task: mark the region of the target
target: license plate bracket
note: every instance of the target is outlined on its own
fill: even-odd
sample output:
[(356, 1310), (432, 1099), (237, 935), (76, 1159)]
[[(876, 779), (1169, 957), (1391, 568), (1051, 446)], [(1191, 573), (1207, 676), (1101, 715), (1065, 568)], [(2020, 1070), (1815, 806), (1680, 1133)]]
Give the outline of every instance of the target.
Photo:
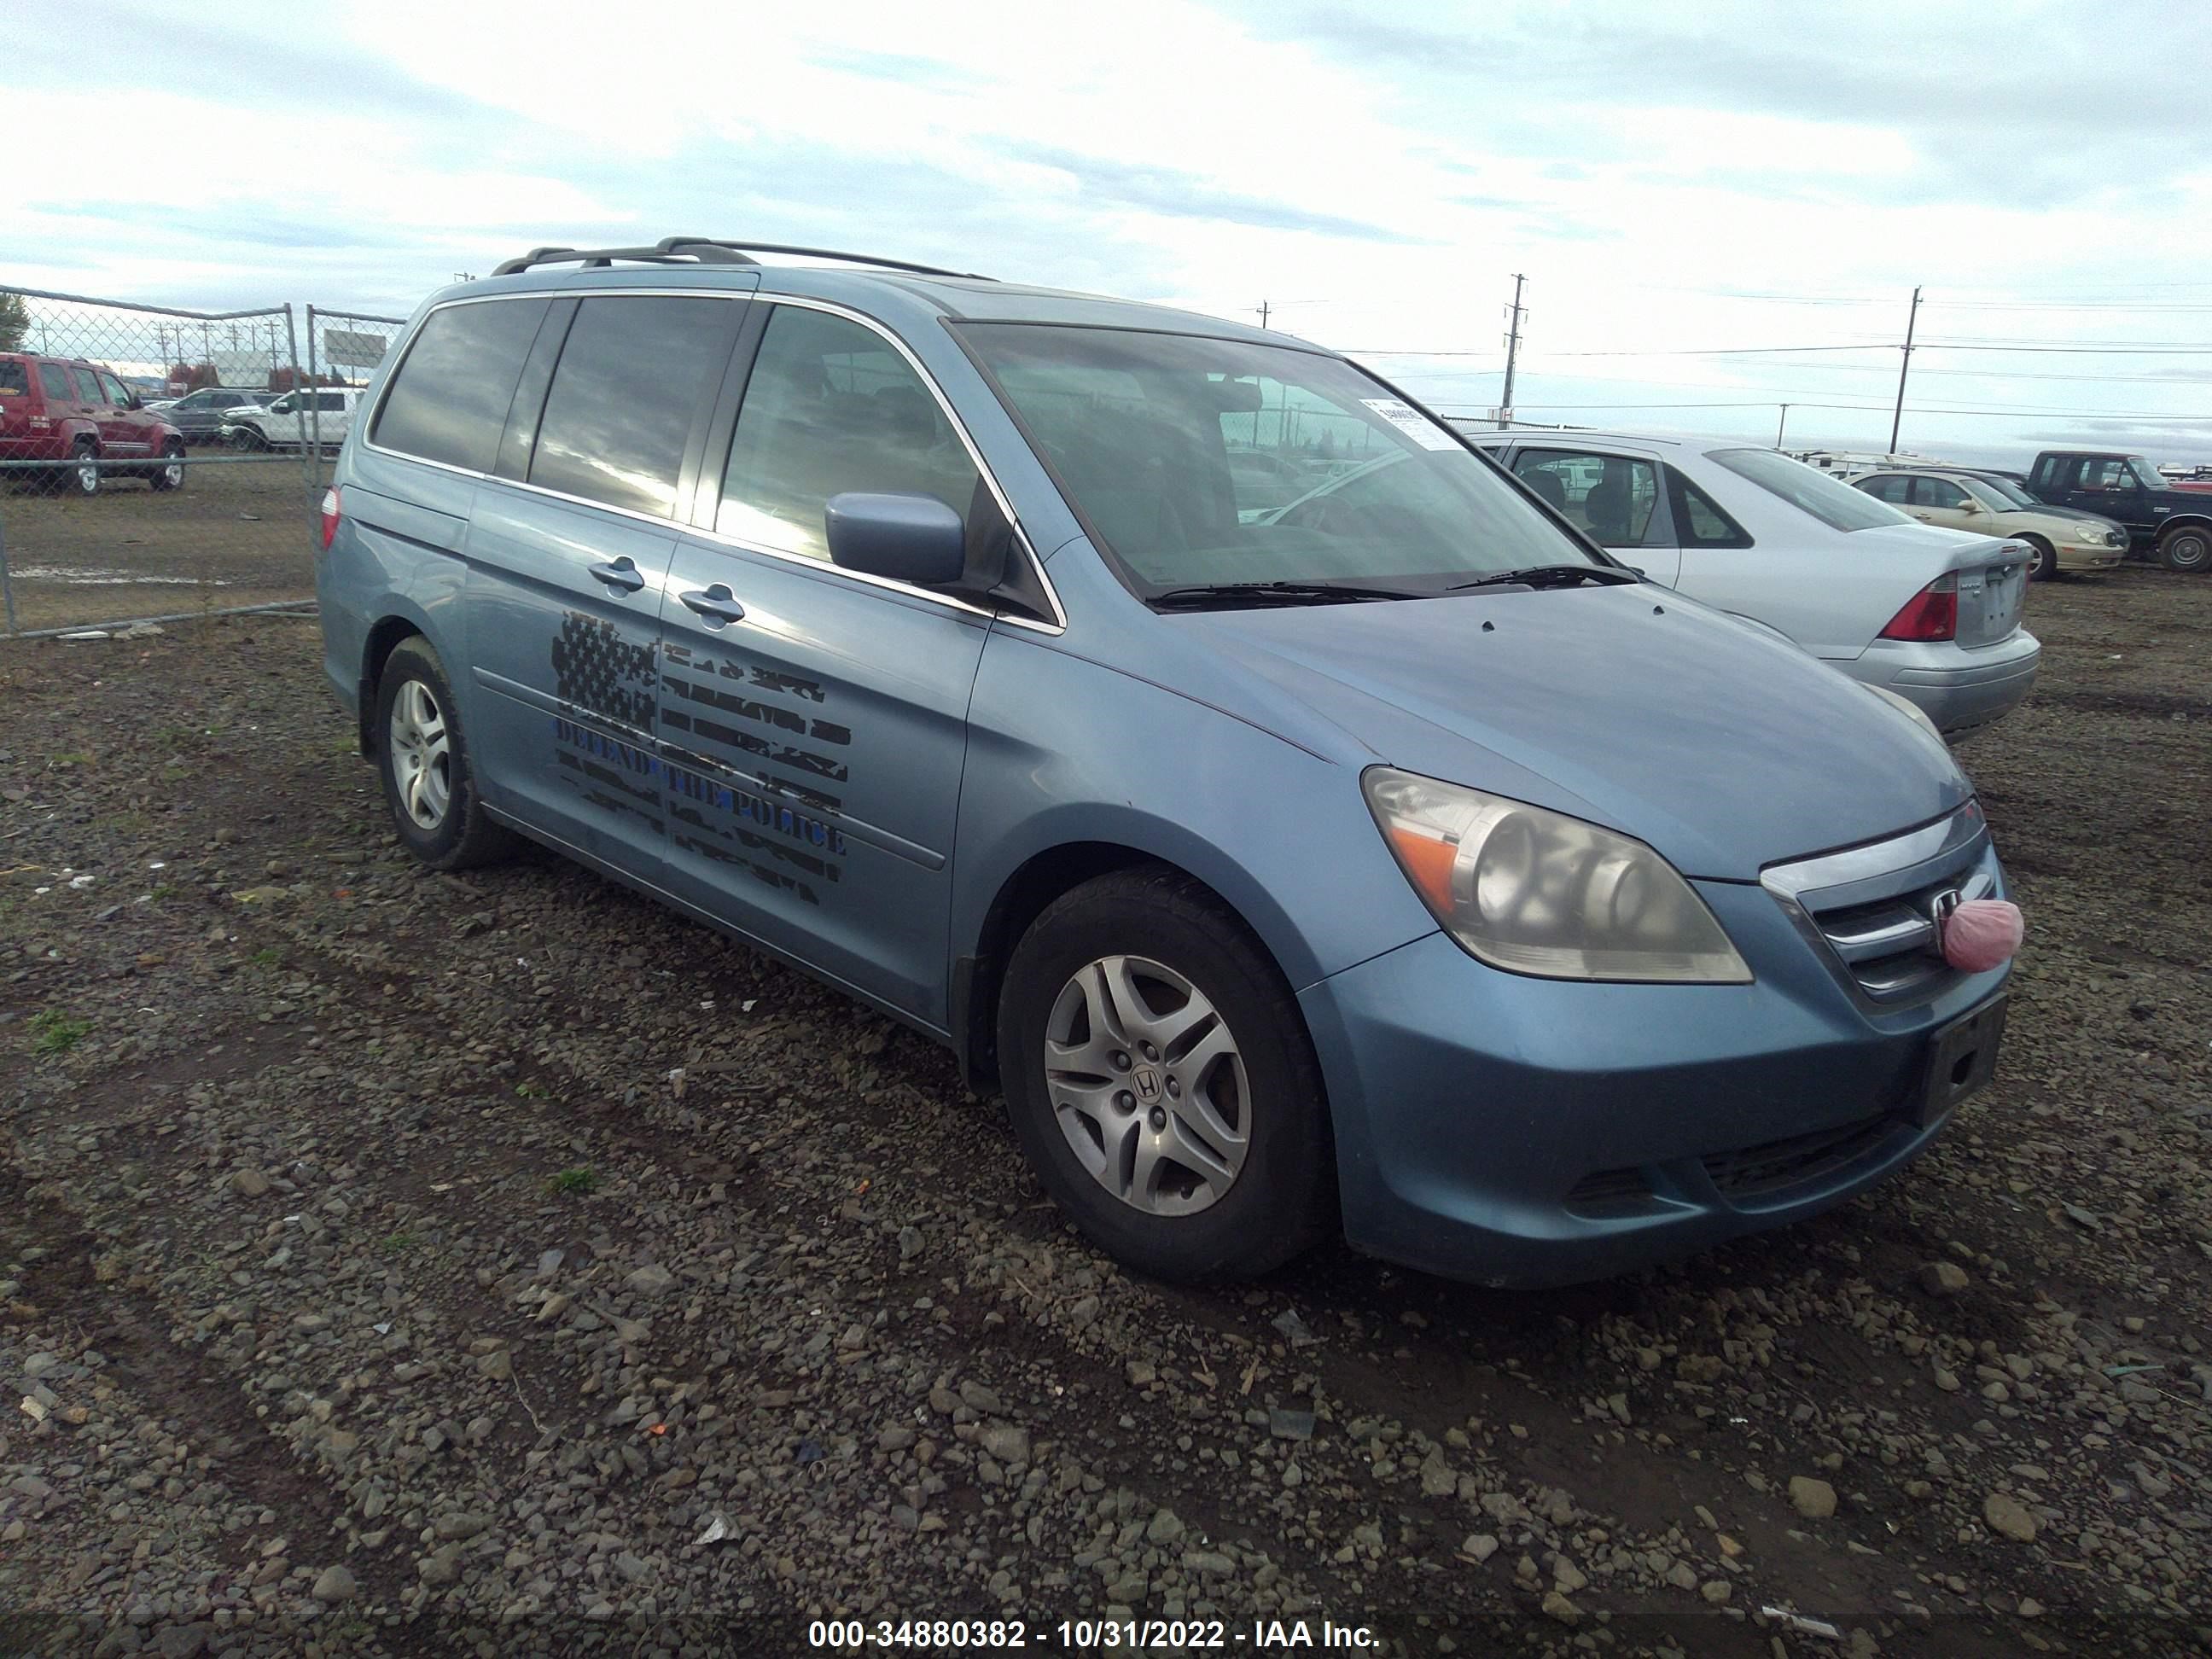
[(1939, 1121), (1989, 1082), (1994, 1072), (2006, 1019), (2008, 998), (2002, 994), (1937, 1030), (1930, 1038), (1915, 1121), (1923, 1127)]

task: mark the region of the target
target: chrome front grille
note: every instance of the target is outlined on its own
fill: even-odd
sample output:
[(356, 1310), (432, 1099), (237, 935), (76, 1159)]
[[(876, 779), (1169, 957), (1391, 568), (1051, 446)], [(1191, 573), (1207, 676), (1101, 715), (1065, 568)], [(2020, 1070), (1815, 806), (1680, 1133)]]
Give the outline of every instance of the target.
[(1996, 881), (1987, 868), (1988, 832), (1978, 804), (1971, 803), (1947, 818), (1903, 836), (1762, 871), (1761, 882), (1803, 930), (1819, 942), (1832, 964), (1867, 1001), (1880, 1006), (1905, 1006), (1934, 996), (1957, 977), (1941, 956), (1939, 914), (1953, 902), (1995, 895)]

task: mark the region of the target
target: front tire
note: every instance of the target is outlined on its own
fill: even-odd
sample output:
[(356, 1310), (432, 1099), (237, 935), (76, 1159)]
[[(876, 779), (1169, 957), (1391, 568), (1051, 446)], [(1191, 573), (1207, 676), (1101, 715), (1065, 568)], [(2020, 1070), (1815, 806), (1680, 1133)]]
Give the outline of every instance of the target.
[(2170, 530), (2158, 544), (2162, 562), (2169, 570), (2191, 574), (2201, 573), (2212, 567), (2212, 532), (2198, 526), (2186, 526)]
[(380, 678), (374, 726), (377, 764), (398, 838), (422, 864), (434, 870), (456, 870), (493, 862), (512, 852), (514, 835), (485, 816), (477, 793), (455, 699), (435, 651), (418, 635), (393, 649)]
[(249, 427), (240, 427), (232, 432), (229, 441), (232, 447), (239, 452), (255, 452), (265, 450), (270, 447), (266, 439), (258, 429)]
[(1328, 1113), (1318, 1065), (1294, 997), (1272, 960), (1237, 918), (1186, 876), (1152, 868), (1109, 873), (1065, 894), (1040, 914), (1008, 961), (998, 1013), (998, 1059), (1011, 1117), (1027, 1158), (1054, 1198), (1091, 1242), (1136, 1271), (1171, 1281), (1253, 1278), (1284, 1263), (1316, 1242), (1333, 1203)]
[(88, 440), (80, 440), (73, 446), (69, 477), (73, 493), (82, 497), (92, 497), (98, 493), (101, 483), (96, 446)]
[(2060, 574), (2055, 546), (2041, 537), (2030, 535), (2019, 538), (2032, 550), (2033, 556), (2029, 570), (2029, 579), (2033, 581), (2051, 580)]

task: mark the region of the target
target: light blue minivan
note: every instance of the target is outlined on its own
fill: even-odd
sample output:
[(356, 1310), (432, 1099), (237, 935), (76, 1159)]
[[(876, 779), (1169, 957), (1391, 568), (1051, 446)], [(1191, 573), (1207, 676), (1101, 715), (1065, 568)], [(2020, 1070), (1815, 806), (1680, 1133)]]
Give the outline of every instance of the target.
[[(811, 973), (951, 1047), (978, 1087), (996, 1086), (1040, 1179), (1089, 1237), (1139, 1270), (1177, 1279), (1261, 1273), (1337, 1225), (1359, 1249), (1486, 1284), (1539, 1285), (1596, 1277), (1815, 1212), (1898, 1170), (1991, 1074), (2007, 975), (1948, 967), (1938, 939), (1948, 907), (2004, 888), (1973, 789), (1926, 722), (1756, 629), (1642, 581), (1418, 404), (1341, 356), (1287, 337), (1178, 312), (823, 251), (674, 239), (649, 248), (538, 250), (426, 303), (365, 398), (325, 501), (319, 577), (328, 674), (381, 774), (399, 837), (434, 867), (483, 863), (526, 835)], [(1390, 453), (1360, 491), (1319, 487)]]

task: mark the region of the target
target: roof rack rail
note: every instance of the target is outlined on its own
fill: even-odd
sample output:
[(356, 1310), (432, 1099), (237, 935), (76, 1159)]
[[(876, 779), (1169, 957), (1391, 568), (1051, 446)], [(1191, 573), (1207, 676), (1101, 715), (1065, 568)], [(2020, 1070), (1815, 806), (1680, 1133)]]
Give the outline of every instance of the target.
[(493, 276), (516, 274), (544, 264), (574, 263), (591, 268), (610, 268), (616, 260), (659, 264), (758, 264), (752, 253), (763, 252), (825, 258), (925, 275), (993, 280), (979, 274), (893, 258), (808, 246), (672, 235), (653, 246), (583, 250), (565, 246), (543, 246), (496, 265)]

